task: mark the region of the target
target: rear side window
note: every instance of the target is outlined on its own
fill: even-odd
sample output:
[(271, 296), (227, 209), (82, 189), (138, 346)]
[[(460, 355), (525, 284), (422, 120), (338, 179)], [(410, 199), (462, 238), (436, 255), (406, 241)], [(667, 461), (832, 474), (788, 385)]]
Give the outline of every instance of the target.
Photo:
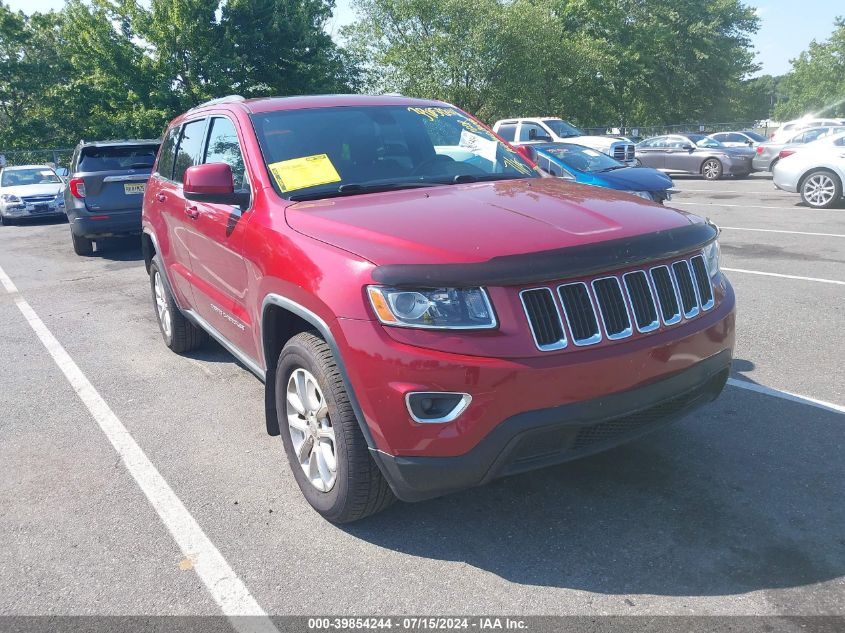
[(516, 124), (504, 124), (499, 127), (497, 132), (499, 136), (505, 140), (510, 142), (514, 141), (516, 132)]
[(160, 150), (156, 173), (166, 179), (171, 179), (173, 170), (175, 155), (175, 148), (180, 130), (180, 126), (174, 126), (168, 131)]
[(130, 169), (147, 169), (151, 170), (159, 147), (158, 144), (132, 145), (87, 147), (82, 148), (77, 170), (83, 172), (112, 171)]
[(232, 121), (224, 117), (218, 117), (211, 120), (211, 125), (204, 163), (224, 163), (229, 165), (232, 170), (235, 191), (247, 189), (247, 184), (245, 180), (245, 168), (243, 156), (240, 147), (236, 130)]
[(203, 139), (206, 123), (205, 119), (191, 122), (184, 125), (175, 159), (175, 165), (173, 178), (177, 183), (182, 183), (186, 169), (197, 164), (201, 161)]

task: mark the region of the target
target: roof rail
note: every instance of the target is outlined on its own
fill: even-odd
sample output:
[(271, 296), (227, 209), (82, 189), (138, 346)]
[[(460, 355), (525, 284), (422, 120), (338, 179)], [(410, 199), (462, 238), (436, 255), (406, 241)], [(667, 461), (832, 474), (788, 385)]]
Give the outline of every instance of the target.
[(224, 103), (237, 102), (241, 102), (246, 101), (244, 97), (240, 95), (229, 95), (223, 97), (212, 99), (199, 104), (190, 109), (190, 111), (196, 110), (201, 108)]

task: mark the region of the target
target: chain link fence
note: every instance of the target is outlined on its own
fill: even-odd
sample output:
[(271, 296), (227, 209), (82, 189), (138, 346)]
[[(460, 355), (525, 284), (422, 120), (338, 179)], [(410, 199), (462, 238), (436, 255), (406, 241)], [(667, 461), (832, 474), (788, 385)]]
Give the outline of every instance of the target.
[(760, 126), (758, 121), (741, 121), (739, 122), (715, 123), (692, 123), (668, 125), (639, 126), (635, 125), (619, 127), (610, 125), (580, 128), (586, 133), (593, 135), (618, 135), (637, 139), (670, 134), (696, 133), (709, 134), (728, 131), (754, 131), (768, 138), (770, 134), (775, 132), (777, 128), (766, 125)]
[(69, 168), (70, 162), (73, 152), (73, 148), (56, 148), (52, 149), (12, 150), (6, 150), (0, 149), (0, 166), (9, 165), (7, 166), (34, 164), (38, 165), (49, 164), (57, 168), (62, 167)]

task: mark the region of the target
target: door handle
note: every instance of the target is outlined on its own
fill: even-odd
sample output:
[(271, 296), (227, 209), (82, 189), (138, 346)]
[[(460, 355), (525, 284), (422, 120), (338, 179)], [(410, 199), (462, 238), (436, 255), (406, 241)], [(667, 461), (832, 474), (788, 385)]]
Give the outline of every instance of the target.
[(159, 193), (155, 195), (156, 200), (161, 203), (162, 203), (166, 202), (167, 198), (164, 194), (160, 193)]
[(199, 210), (195, 205), (185, 206), (185, 213), (192, 219), (197, 219), (200, 214)]

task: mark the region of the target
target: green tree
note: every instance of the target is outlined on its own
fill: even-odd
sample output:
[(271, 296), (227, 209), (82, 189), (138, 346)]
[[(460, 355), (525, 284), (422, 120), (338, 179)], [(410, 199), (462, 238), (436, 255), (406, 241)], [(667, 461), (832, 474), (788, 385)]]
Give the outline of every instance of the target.
[(361, 19), (343, 32), (356, 54), (367, 61), (368, 86), (449, 100), (488, 119), (506, 115), (561, 114), (579, 123), (646, 124), (702, 119), (731, 105), (726, 95), (737, 89), (743, 77), (754, 70), (749, 38), (759, 25), (753, 10), (736, 0), (517, 0), (357, 0), (356, 7)]
[(784, 119), (798, 118), (806, 114), (845, 117), (845, 19), (839, 17), (835, 23), (835, 30), (827, 41), (822, 42), (812, 41), (808, 49), (800, 54), (798, 58), (791, 60), (792, 70), (783, 78), (783, 89), (787, 97), (775, 108), (775, 116)]

